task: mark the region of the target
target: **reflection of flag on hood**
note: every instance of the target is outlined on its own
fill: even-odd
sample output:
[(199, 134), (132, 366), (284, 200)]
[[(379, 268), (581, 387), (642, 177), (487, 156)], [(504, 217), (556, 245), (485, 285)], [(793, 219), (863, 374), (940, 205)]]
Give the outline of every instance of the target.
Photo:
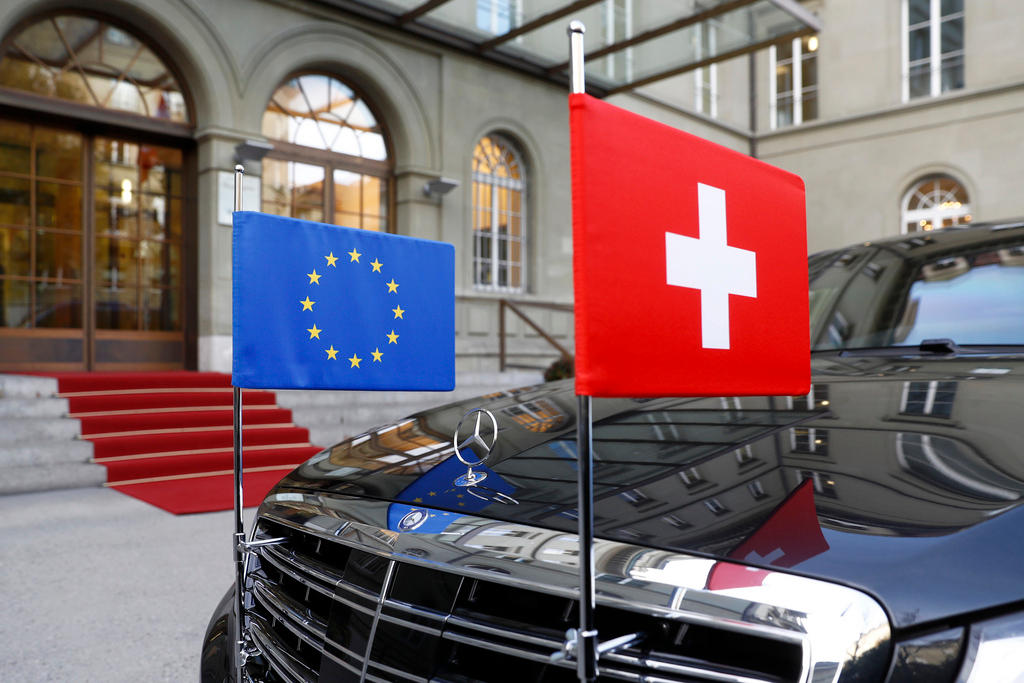
[[(822, 533), (816, 513), (812, 480), (805, 480), (780, 504), (767, 520), (735, 549), (728, 556), (737, 560), (788, 568), (828, 550), (829, 546)], [(761, 585), (768, 572), (731, 563), (717, 563), (710, 572), (706, 586), (709, 590), (720, 590)]]
[[(467, 467), (453, 455), (432, 468), (399, 493), (395, 498), (407, 502), (390, 504), (388, 511), (388, 528), (393, 531), (424, 533), (439, 533), (463, 514), (478, 512), (492, 503), (492, 498), (496, 493), (510, 495), (515, 488), (486, 466), (475, 466), (473, 470), (487, 475), (480, 485), (473, 487), (455, 486), (455, 479), (466, 473)], [(445, 508), (459, 512), (444, 512), (435, 508)]]

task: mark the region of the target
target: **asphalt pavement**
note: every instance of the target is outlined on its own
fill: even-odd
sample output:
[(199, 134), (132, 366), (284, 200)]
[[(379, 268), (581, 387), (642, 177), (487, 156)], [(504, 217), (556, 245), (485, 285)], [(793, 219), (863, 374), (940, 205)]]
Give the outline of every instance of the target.
[[(231, 511), (181, 516), (176, 516), (110, 489), (87, 488), (0, 497), (0, 679), (6, 683), (74, 681), (119, 682), (198, 682), (202, 636), (215, 605), (230, 585), (233, 574), (231, 539), (233, 527)], [(247, 531), (255, 510), (246, 510)]]

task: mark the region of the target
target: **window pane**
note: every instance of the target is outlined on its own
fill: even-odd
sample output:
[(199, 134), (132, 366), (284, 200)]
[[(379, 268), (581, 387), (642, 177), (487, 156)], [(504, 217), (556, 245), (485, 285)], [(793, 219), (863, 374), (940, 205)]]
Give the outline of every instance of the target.
[(804, 122), (816, 119), (818, 115), (817, 94), (816, 90), (804, 91), (802, 95), (801, 109), (802, 119)]
[(96, 292), (96, 309), (95, 313), (96, 327), (100, 329), (110, 329), (133, 330), (138, 328), (137, 298), (137, 290), (133, 288), (121, 289), (98, 288)]
[(26, 276), (30, 274), (30, 233), (27, 229), (0, 229), (0, 275), (13, 275)]
[(776, 120), (779, 127), (790, 125), (793, 123), (793, 96), (783, 96), (778, 99), (776, 114)]
[(776, 59), (780, 62), (791, 59), (793, 55), (792, 50), (792, 42), (788, 40), (776, 45)]
[(355, 216), (355, 221), (348, 217), (347, 222), (341, 222), (338, 218), (334, 219), (336, 223), (350, 227), (361, 227), (358, 217), (362, 210), (361, 199), (361, 176), (357, 173), (341, 170), (333, 170), (335, 212), (336, 216), (344, 212), (350, 216)]
[(0, 326), (7, 327), (27, 327), (30, 323), (30, 316), (31, 296), (28, 282), (0, 279)]
[(926, 96), (930, 94), (930, 72), (928, 64), (924, 63), (915, 66), (911, 66), (909, 76), (909, 91), (910, 97)]
[(42, 278), (54, 278), (60, 281), (67, 279), (77, 280), (81, 278), (81, 264), (82, 258), (81, 247), (82, 243), (79, 235), (55, 233), (39, 229), (36, 234), (36, 276)]
[(0, 224), (28, 226), (30, 214), (30, 183), (27, 179), (23, 179), (0, 176)]
[(930, 37), (930, 26), (924, 26), (918, 29), (911, 30), (909, 34), (909, 57), (910, 61), (915, 61), (928, 58), (931, 50)]
[(36, 285), (36, 314), (34, 322), (34, 327), (45, 328), (81, 328), (83, 303), (82, 288), (80, 284), (68, 284), (58, 285), (51, 283), (41, 282)]
[(963, 0), (941, 0), (941, 13), (943, 16), (954, 13), (963, 11)]
[(941, 90), (944, 91), (959, 89), (964, 87), (964, 79), (963, 56), (956, 56), (942, 59), (941, 84)]
[(141, 236), (162, 239), (169, 239), (173, 237), (180, 237), (181, 231), (180, 200), (174, 199), (169, 199), (165, 196), (142, 194), (140, 198), (140, 222)]
[(4, 120), (0, 125), (0, 171), (6, 171), (25, 174), (29, 174), (31, 159), (30, 153), (31, 137), (31, 130), (28, 125)]
[(815, 54), (805, 58), (801, 61), (801, 87), (806, 88), (812, 86), (817, 85), (818, 81), (817, 72), (817, 60)]
[(961, 17), (943, 21), (941, 25), (941, 52), (943, 54), (964, 49), (963, 47), (964, 19)]
[(908, 0), (908, 12), (909, 24), (913, 25), (920, 22), (928, 20), (930, 16), (930, 0)]
[(36, 226), (58, 228), (64, 230), (80, 231), (82, 222), (81, 217), (82, 198), (81, 197), (81, 186), (39, 182), (37, 186), (36, 203)]
[(36, 175), (69, 180), (80, 180), (82, 175), (81, 142), (81, 136), (71, 133), (42, 128), (36, 128)]
[(140, 189), (146, 192), (161, 194), (180, 193), (180, 176), (182, 165), (182, 155), (181, 150), (149, 145), (141, 145), (138, 154)]
[(138, 282), (136, 252), (138, 243), (133, 240), (116, 239), (104, 237), (98, 237), (95, 241), (95, 257), (94, 261), (96, 270), (95, 280), (99, 286), (115, 289), (122, 287), (134, 287)]
[(149, 240), (144, 240), (139, 243), (139, 251), (141, 263), (142, 286), (155, 287), (175, 287), (180, 280), (180, 246)]
[(173, 331), (181, 329), (180, 314), (180, 298), (176, 289), (152, 288), (144, 291), (144, 300), (142, 329), (157, 331)]
[(776, 68), (776, 92), (780, 95), (784, 93), (791, 92), (793, 87), (793, 76), (791, 64), (779, 64)]

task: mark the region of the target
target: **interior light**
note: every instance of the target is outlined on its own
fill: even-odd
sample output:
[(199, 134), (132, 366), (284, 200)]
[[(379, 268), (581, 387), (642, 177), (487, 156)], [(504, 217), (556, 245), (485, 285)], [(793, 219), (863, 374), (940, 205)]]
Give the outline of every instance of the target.
[(808, 40), (807, 48), (808, 46), (808, 51), (813, 52), (818, 49), (818, 36), (811, 36)]
[(132, 202), (132, 184), (130, 179), (123, 179), (121, 185), (121, 203), (128, 204)]

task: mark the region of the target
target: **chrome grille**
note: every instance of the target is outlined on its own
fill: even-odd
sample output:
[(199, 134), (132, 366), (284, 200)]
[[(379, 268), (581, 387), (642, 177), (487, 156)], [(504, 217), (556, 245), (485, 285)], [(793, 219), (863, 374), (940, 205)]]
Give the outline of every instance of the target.
[[(260, 654), (247, 664), (247, 673), (255, 680), (280, 681), (576, 681), (573, 662), (551, 663), (547, 657), (561, 647), (564, 631), (577, 623), (577, 604), (573, 598), (506, 582), (498, 567), (482, 564), (473, 575), (452, 572), (367, 551), (284, 524), (261, 519), (256, 537), (286, 537), (284, 545), (261, 547), (250, 560), (246, 597), (247, 627)], [(601, 658), (600, 679), (651, 683), (726, 681), (741, 683), (802, 680), (806, 662), (800, 641), (785, 640), (602, 604), (596, 613), (602, 640), (638, 631), (647, 634), (643, 644)]]

